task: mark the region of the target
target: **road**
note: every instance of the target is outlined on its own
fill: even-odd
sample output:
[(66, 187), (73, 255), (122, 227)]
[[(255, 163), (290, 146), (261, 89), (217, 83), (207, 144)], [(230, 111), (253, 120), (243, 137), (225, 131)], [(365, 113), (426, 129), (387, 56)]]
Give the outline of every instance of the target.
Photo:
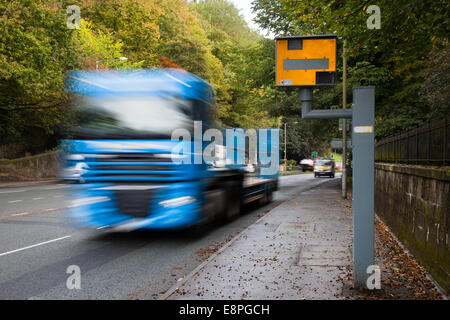
[[(280, 190), (274, 194), (274, 201), (266, 206), (246, 208), (240, 217), (226, 225), (214, 226), (202, 237), (193, 237), (186, 233), (164, 232), (147, 232), (113, 233), (105, 230), (77, 229), (67, 224), (65, 214), (70, 202), (70, 184), (53, 184), (0, 188), (0, 299), (157, 299), (159, 295), (167, 290), (182, 277), (190, 272), (212, 253), (271, 209), (295, 194), (329, 180), (329, 178), (314, 178), (311, 173), (280, 177)], [(67, 268), (73, 265), (79, 266), (81, 274), (81, 289), (68, 289), (66, 283), (69, 276)]]

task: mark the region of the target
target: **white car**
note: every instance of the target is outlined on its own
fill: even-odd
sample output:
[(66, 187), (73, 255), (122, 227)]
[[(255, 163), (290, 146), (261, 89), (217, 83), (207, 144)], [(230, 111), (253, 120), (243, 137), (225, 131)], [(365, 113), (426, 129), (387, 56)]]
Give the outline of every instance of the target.
[(304, 159), (300, 161), (300, 166), (302, 169), (302, 171), (313, 171), (314, 163), (315, 162), (311, 159)]

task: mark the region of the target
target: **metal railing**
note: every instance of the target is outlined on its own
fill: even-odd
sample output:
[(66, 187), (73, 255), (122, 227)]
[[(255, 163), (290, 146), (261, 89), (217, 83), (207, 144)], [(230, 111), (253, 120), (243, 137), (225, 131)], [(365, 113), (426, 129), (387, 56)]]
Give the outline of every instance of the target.
[(380, 162), (386, 162), (397, 163), (445, 166), (450, 164), (450, 137), (449, 118), (446, 119), (429, 121), (422, 125), (399, 134), (382, 139), (375, 144), (375, 161)]

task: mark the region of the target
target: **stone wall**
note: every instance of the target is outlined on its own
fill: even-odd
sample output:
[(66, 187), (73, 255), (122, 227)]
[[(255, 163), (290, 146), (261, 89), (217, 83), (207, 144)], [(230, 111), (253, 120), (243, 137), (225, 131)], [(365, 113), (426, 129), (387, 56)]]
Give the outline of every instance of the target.
[(9, 160), (10, 159), (0, 159), (0, 181), (22, 181), (44, 179), (55, 178), (57, 173), (60, 155), (59, 152), (55, 151), (37, 155), (21, 158)]
[(450, 249), (449, 237), (450, 231), (450, 168), (427, 167), (407, 165), (375, 163), (375, 211), (385, 222), (403, 243), (426, 267), (447, 293), (450, 292)]

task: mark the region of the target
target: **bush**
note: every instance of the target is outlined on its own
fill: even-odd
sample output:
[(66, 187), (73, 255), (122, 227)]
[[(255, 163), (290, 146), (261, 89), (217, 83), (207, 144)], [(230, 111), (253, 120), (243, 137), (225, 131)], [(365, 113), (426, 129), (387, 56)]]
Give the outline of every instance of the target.
[(298, 163), (294, 160), (288, 160), (287, 163), (287, 167), (295, 167), (297, 164)]

